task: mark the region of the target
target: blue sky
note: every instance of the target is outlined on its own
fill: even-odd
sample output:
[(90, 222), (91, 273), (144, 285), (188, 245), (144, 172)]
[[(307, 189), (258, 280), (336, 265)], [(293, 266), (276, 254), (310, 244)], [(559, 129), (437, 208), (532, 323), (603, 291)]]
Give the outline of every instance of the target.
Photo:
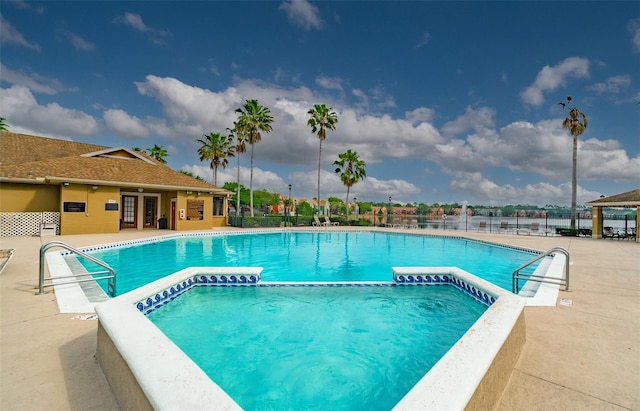
[[(308, 109), (322, 102), (337, 111), (339, 122), (323, 143), (321, 197), (345, 197), (346, 190), (332, 170), (338, 154), (352, 148), (367, 164), (367, 178), (353, 187), (350, 194), (363, 201), (421, 202), (463, 202), (490, 205), (523, 204), (571, 204), (571, 137), (560, 126), (565, 113), (557, 103), (571, 95), (576, 106), (587, 115), (590, 124), (578, 144), (578, 204), (640, 187), (640, 88), (640, 2), (385, 2), (289, 1), (231, 2), (1, 1), (0, 116), (5, 117), (11, 131), (103, 145), (147, 148), (157, 144), (169, 150), (168, 163), (174, 169), (191, 171), (212, 182), (212, 170), (198, 161), (196, 140), (211, 132), (226, 132), (236, 117), (234, 111), (248, 99), (256, 99), (274, 115), (273, 129), (255, 147), (254, 188), (286, 193), (290, 183), (295, 198), (314, 198), (317, 192), (318, 139), (306, 124)], [(233, 157), (228, 168), (218, 170), (218, 184), (236, 180), (237, 160)], [(241, 182), (248, 187), (250, 158), (241, 156)]]

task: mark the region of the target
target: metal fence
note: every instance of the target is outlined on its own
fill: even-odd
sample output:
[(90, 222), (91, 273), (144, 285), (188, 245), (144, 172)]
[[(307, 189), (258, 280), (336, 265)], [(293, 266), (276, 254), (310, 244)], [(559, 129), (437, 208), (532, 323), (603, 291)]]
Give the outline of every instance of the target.
[[(332, 215), (331, 220), (341, 225), (358, 226), (374, 226), (451, 231), (472, 232), (482, 231), (492, 233), (499, 233), (555, 235), (559, 232), (570, 228), (570, 216), (524, 217), (500, 217), (480, 215), (472, 216), (449, 216), (437, 218), (431, 218), (419, 215), (395, 214), (375, 215), (366, 215), (350, 215), (348, 222), (345, 216)], [(313, 216), (260, 214), (253, 217), (247, 214), (230, 215), (228, 221), (231, 226), (245, 228), (299, 226), (313, 226)], [(612, 227), (615, 231), (628, 232), (636, 229), (635, 224), (635, 216), (626, 216), (603, 214), (603, 227)], [(591, 236), (592, 218), (576, 218), (576, 227), (579, 235)]]

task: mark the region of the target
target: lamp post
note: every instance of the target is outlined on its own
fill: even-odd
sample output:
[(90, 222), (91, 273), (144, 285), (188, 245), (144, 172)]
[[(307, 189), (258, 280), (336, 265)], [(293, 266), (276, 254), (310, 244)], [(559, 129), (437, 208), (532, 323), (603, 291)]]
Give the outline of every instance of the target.
[[(288, 189), (289, 191), (288, 196), (287, 207), (285, 208), (285, 212), (287, 213), (287, 221), (290, 222), (291, 222), (290, 216), (288, 214), (291, 214), (287, 212), (290, 207), (291, 203), (291, 193), (292, 185), (290, 184), (288, 184)], [(286, 224), (285, 225), (286, 227)]]
[(443, 230), (447, 231), (446, 230), (446, 225), (447, 215), (445, 212), (443, 215)]
[(388, 200), (389, 200), (388, 214), (387, 218), (387, 222), (390, 226), (392, 223), (392, 219), (391, 206), (392, 196), (389, 196)]

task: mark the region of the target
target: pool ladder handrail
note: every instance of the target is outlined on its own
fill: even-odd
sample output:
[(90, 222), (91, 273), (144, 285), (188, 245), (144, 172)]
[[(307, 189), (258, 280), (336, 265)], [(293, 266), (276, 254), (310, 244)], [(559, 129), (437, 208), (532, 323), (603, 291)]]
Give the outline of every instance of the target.
[[(61, 241), (52, 241), (42, 245), (40, 249), (39, 276), (38, 294), (45, 294), (44, 287), (58, 285), (71, 284), (108, 279), (108, 292), (111, 297), (114, 297), (116, 293), (116, 271), (106, 263), (96, 258)], [(105, 271), (99, 271), (91, 273), (86, 273), (76, 274), (68, 276), (50, 277), (44, 277), (44, 271), (45, 252), (53, 247), (60, 247), (89, 260), (105, 269)], [(68, 279), (74, 277), (74, 281), (67, 281), (59, 283), (55, 283), (45, 284), (45, 281), (49, 281), (61, 279)], [(109, 273), (109, 275), (98, 277), (93, 277), (93, 275), (102, 274)], [(89, 278), (79, 278), (77, 277), (91, 277)]]
[[(523, 264), (514, 271), (512, 275), (512, 290), (514, 294), (518, 294), (519, 290), (519, 284), (520, 280), (532, 281), (536, 282), (553, 284), (564, 285), (566, 291), (570, 291), (569, 280), (569, 253), (565, 248), (559, 247), (554, 247), (537, 256), (531, 260)], [(521, 270), (534, 263), (554, 253), (555, 252), (560, 252), (564, 254), (566, 258), (565, 265), (565, 278), (542, 276), (531, 274), (526, 274), (520, 273)]]

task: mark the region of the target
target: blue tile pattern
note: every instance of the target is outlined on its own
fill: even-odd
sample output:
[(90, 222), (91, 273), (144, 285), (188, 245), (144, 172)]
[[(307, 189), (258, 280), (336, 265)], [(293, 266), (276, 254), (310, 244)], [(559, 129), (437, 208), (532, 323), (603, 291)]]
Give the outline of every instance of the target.
[(260, 282), (259, 276), (238, 274), (197, 274), (192, 277), (159, 292), (135, 304), (137, 309), (145, 315), (175, 299), (193, 287), (210, 286), (233, 286), (276, 287), (374, 287), (397, 286), (422, 286), (445, 285), (452, 286), (485, 305), (490, 306), (496, 301), (496, 297), (466, 282), (455, 275), (446, 273), (436, 274), (415, 274), (411, 275), (395, 274), (393, 281), (384, 282)]

